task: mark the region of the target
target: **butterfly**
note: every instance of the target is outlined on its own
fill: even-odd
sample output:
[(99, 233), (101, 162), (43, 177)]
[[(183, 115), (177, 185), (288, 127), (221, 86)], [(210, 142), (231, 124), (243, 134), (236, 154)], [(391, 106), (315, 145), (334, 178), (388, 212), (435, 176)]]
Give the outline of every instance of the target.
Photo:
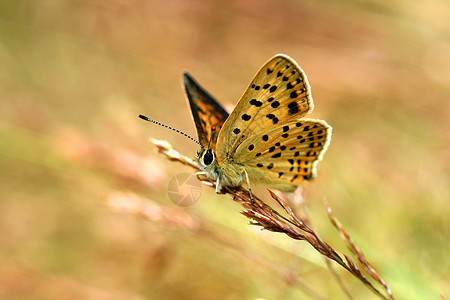
[(230, 114), (186, 72), (183, 73), (184, 88), (191, 110), (201, 148), (195, 159), (202, 171), (198, 173), (216, 182), (216, 192), (219, 193), (223, 187), (237, 187), (246, 183), (250, 189), (250, 183), (292, 193), (301, 183), (316, 177), (318, 163), (322, 158), (330, 142), (332, 129), (325, 121), (303, 118), (313, 110), (314, 106), (310, 87), (306, 75), (293, 59), (283, 54), (278, 54), (266, 62), (257, 73), (233, 110)]

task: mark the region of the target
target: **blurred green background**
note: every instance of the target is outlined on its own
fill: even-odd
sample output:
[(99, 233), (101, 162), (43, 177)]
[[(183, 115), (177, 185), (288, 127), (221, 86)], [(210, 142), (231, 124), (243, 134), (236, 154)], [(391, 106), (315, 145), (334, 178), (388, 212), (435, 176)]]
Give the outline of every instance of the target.
[[(149, 1), (46, 0), (36, 1), (8, 0), (0, 2), (0, 299), (347, 299), (320, 256), (305, 243), (252, 227), (229, 196), (216, 195), (206, 186), (198, 203), (185, 209), (171, 204), (166, 191), (169, 180), (181, 172), (194, 172), (155, 153), (148, 137), (165, 138), (184, 154), (193, 158), (198, 147), (188, 139), (138, 119), (139, 112), (196, 136), (180, 82), (181, 71), (187, 68), (206, 89), (227, 107), (233, 107), (260, 66), (276, 53), (286, 53), (298, 62), (309, 76), (316, 108), (311, 117), (325, 119), (334, 129), (330, 147), (319, 167), (317, 180), (304, 188), (313, 226), (334, 249), (348, 253), (327, 218), (323, 200), (328, 201), (334, 212), (399, 299), (439, 299), (439, 294), (450, 295), (449, 121), (450, 117), (450, 3), (446, 0), (414, 1), (327, 1), (313, 2), (289, 0), (214, 1), (200, 0)], [(352, 276), (335, 267), (354, 299), (377, 298)], [(146, 219), (129, 212), (138, 210), (148, 203)]]

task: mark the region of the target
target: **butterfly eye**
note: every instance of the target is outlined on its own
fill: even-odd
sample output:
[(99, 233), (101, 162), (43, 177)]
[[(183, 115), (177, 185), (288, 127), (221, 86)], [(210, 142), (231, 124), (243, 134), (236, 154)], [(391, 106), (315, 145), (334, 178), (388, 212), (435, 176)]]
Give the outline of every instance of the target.
[(207, 166), (208, 166), (213, 163), (213, 162), (215, 158), (214, 154), (211, 149), (208, 149), (203, 155), (202, 160), (204, 165)]

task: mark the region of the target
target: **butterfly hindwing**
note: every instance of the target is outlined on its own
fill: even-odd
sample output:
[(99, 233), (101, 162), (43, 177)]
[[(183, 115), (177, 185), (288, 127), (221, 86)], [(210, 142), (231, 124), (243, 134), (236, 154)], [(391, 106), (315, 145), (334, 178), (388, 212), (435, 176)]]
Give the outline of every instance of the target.
[(199, 142), (206, 148), (208, 145), (215, 146), (218, 133), (223, 124), (229, 115), (221, 105), (205, 90), (195, 81), (189, 73), (185, 72), (183, 74), (184, 89), (188, 99), (194, 121), (197, 131)]
[(296, 120), (305, 115), (313, 110), (313, 102), (311, 96), (310, 87), (304, 72), (292, 59), (285, 55), (279, 54), (268, 61), (258, 72), (241, 98), (233, 111), (221, 129), (217, 143), (217, 156), (223, 159), (232, 154), (243, 141), (255, 134), (281, 124)]
[(303, 181), (316, 177), (316, 165), (320, 161), (328, 146), (331, 136), (331, 128), (324, 120), (302, 119), (296, 121), (292, 121), (279, 126), (275, 126), (268, 130), (255, 135), (242, 142), (237, 149), (234, 158), (236, 163), (242, 164), (251, 176), (253, 181), (262, 183), (269, 187), (276, 188), (282, 190), (290, 190)]

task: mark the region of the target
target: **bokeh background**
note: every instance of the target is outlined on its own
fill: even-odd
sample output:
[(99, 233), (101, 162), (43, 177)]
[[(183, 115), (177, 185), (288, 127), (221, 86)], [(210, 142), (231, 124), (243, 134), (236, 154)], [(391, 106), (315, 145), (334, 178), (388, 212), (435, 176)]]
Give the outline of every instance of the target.
[[(304, 243), (253, 228), (229, 196), (217, 195), (205, 186), (200, 201), (187, 208), (176, 207), (167, 197), (167, 184), (177, 173), (194, 171), (156, 154), (148, 137), (166, 138), (179, 151), (193, 158), (198, 147), (186, 138), (138, 119), (140, 112), (195, 136), (195, 131), (180, 83), (181, 70), (188, 69), (205, 88), (227, 107), (232, 108), (259, 67), (276, 53), (286, 53), (300, 64), (309, 77), (316, 108), (311, 117), (324, 119), (334, 127), (331, 145), (319, 167), (319, 178), (304, 188), (312, 223), (323, 239), (345, 254), (346, 248), (326, 217), (325, 200), (399, 299), (436, 299), (450, 292), (449, 120), (450, 116), (450, 3), (446, 0), (414, 1), (334, 1), (264, 0), (238, 1), (176, 0), (172, 1), (130, 0), (5, 0), (0, 5), (0, 299), (347, 299), (319, 254)], [(335, 269), (355, 299), (376, 299), (372, 293), (348, 273)], [(146, 217), (135, 215), (146, 206)]]

